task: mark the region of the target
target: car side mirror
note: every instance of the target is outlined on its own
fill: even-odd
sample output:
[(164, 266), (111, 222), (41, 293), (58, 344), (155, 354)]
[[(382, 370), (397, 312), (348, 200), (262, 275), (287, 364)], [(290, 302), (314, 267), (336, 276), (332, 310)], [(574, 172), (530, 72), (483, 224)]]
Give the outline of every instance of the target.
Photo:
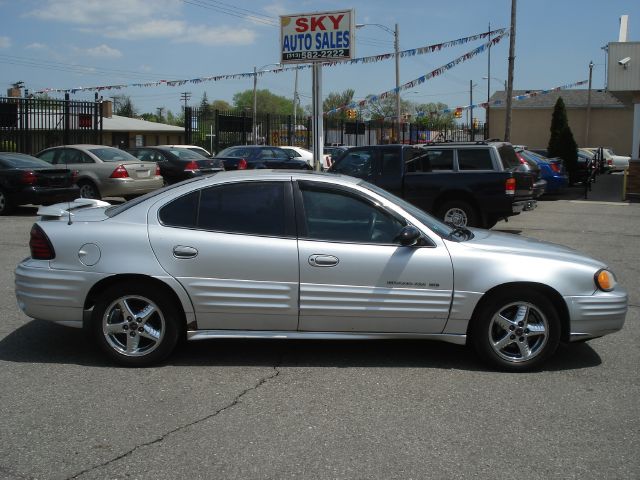
[(397, 235), (396, 240), (403, 246), (411, 246), (416, 245), (421, 237), (421, 232), (415, 227), (411, 225), (406, 225), (408, 226), (403, 227), (399, 234)]

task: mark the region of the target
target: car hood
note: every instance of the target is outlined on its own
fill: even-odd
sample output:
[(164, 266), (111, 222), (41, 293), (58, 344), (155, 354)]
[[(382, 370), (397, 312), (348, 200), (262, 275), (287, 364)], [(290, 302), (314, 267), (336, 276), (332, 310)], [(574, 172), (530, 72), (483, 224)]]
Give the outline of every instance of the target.
[(472, 229), (475, 238), (461, 243), (466, 247), (481, 250), (492, 253), (507, 253), (531, 257), (537, 257), (543, 259), (553, 259), (561, 261), (592, 265), (595, 269), (605, 268), (607, 266), (603, 262), (588, 256), (572, 248), (566, 246), (513, 234), (480, 229)]

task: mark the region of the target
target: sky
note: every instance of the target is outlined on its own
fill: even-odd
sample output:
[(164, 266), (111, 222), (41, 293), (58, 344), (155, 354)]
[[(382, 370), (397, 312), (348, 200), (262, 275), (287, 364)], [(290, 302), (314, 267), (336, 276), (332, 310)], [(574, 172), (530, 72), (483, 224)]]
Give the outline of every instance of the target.
[[(399, 1), (353, 0), (347, 2), (299, 0), (108, 0), (0, 0), (0, 93), (19, 80), (31, 91), (143, 83), (237, 74), (270, 69), (280, 60), (280, 15), (354, 9), (356, 24), (370, 24), (356, 30), (355, 58), (394, 52), (392, 30), (398, 25), (400, 50), (412, 49), (466, 37), (510, 25), (511, 0)], [(640, 41), (640, 0), (518, 0), (517, 6), (514, 83), (515, 90), (541, 90), (587, 80), (590, 60), (594, 62), (593, 88), (605, 87), (605, 53), (601, 47), (618, 39), (620, 15), (629, 15), (629, 41)], [(441, 102), (453, 108), (470, 104), (473, 91), (473, 103), (486, 101), (488, 93), (503, 89), (507, 78), (509, 41), (507, 36), (491, 50), (491, 82), (487, 85), (487, 52), (459, 64), (431, 80), (402, 91), (402, 98), (416, 103)], [(134, 87), (100, 92), (106, 99), (113, 95), (128, 95), (140, 113), (155, 112), (159, 107), (179, 113), (182, 92), (190, 92), (190, 104), (198, 104), (205, 92), (210, 101), (219, 99), (232, 103), (233, 94), (254, 88), (252, 77), (177, 86)], [(355, 89), (355, 101), (391, 90), (395, 85), (395, 63), (392, 59), (371, 63), (322, 67), (322, 95)], [(481, 40), (399, 60), (401, 84), (414, 80), (483, 44)], [(259, 77), (257, 87), (292, 99), (294, 90), (294, 72), (265, 73)], [(298, 89), (303, 107), (312, 103), (312, 84), (310, 68), (299, 72)], [(73, 93), (71, 99), (94, 99), (94, 91)], [(50, 93), (53, 98), (63, 98), (63, 93)]]

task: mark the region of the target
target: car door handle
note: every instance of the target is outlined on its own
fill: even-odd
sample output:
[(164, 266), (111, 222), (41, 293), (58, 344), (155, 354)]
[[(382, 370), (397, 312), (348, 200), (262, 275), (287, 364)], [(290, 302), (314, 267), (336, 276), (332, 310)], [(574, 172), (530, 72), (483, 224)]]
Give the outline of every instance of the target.
[(187, 259), (196, 257), (198, 255), (198, 251), (194, 247), (178, 245), (173, 247), (173, 254), (175, 258), (182, 259)]
[(308, 261), (311, 266), (318, 267), (330, 267), (335, 266), (339, 263), (339, 259), (335, 256), (329, 255), (314, 254), (309, 257)]

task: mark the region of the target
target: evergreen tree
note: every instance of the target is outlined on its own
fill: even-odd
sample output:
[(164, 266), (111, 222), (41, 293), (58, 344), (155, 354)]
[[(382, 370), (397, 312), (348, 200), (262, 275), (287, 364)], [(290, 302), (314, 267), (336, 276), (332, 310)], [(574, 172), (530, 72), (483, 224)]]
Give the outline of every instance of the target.
[(548, 145), (548, 154), (550, 158), (557, 157), (561, 158), (569, 175), (570, 183), (574, 183), (576, 175), (577, 163), (577, 144), (569, 127), (565, 104), (561, 97), (559, 97), (554, 107), (550, 130), (550, 137)]
[(208, 93), (204, 92), (199, 106), (200, 112), (202, 114), (206, 116), (210, 114), (209, 113), (211, 109), (211, 104), (210, 106), (208, 99), (207, 94)]

